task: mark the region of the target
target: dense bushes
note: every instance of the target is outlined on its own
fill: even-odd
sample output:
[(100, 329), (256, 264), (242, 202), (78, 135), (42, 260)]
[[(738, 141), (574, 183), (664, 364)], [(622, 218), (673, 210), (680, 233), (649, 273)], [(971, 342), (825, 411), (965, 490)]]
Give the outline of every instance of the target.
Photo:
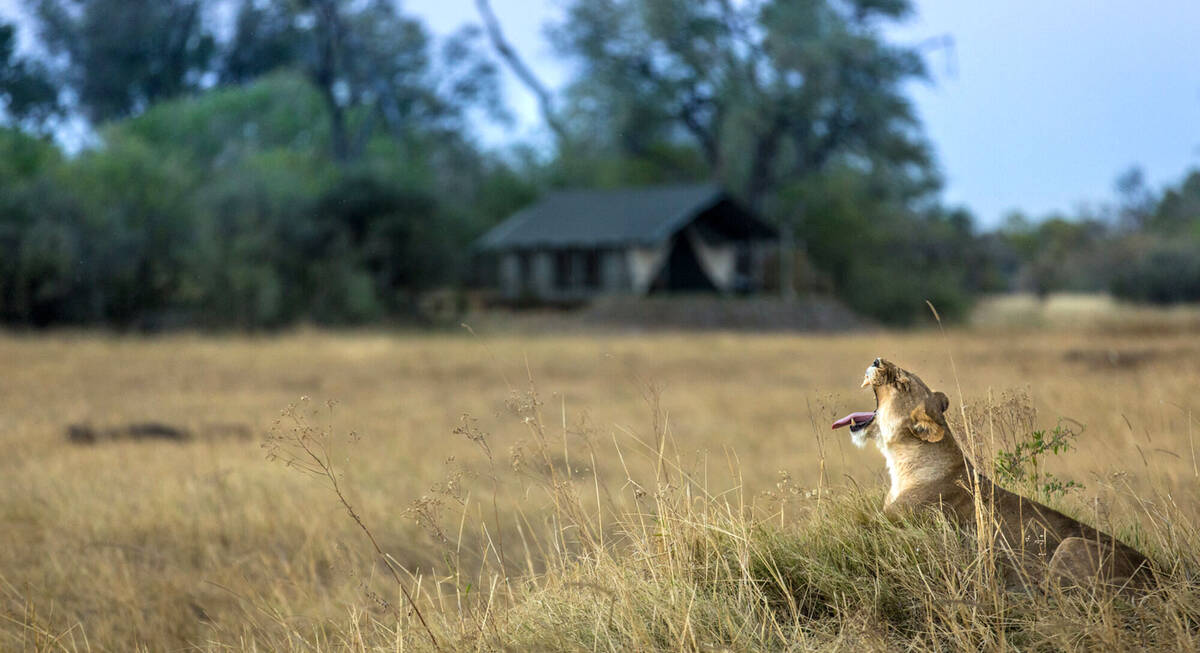
[(805, 253), (819, 274), (827, 275), (830, 288), (853, 309), (888, 324), (910, 324), (928, 315), (925, 300), (932, 301), (944, 318), (953, 319), (963, 316), (969, 308), (974, 294), (985, 284), (984, 271), (993, 267), (988, 250), (972, 231), (970, 216), (962, 212), (944, 212), (939, 206), (917, 211), (911, 207), (903, 188), (896, 188), (846, 166), (793, 187), (783, 200), (787, 210), (799, 216), (799, 233)]
[[(348, 324), (415, 315), (416, 294), (432, 286), (456, 282), (469, 237), (524, 199), (488, 184), (491, 178), (513, 179), (502, 163), (463, 156), (462, 143), (414, 133), (402, 146), (383, 138), (353, 163), (333, 164), (324, 153), (326, 132), (315, 93), (302, 79), (283, 73), (246, 87), (217, 90), (199, 97), (160, 104), (141, 116), (104, 128), (102, 146), (65, 160), (51, 142), (8, 130), (0, 134), (0, 321), (19, 325), (104, 324), (122, 328), (156, 328), (184, 325), (259, 328), (306, 320), (327, 324)], [(453, 162), (454, 175), (442, 174), (439, 161)], [(488, 213), (468, 210), (475, 203), (489, 205)], [(447, 183), (457, 184), (456, 193), (441, 192)]]
[(1111, 292), (1118, 298), (1131, 301), (1164, 304), (1200, 301), (1200, 243), (1164, 240), (1151, 243), (1138, 251), (1114, 270)]
[(1114, 259), (1110, 290), (1116, 297), (1130, 301), (1163, 304), (1200, 301), (1200, 170), (1193, 170), (1175, 186), (1166, 188), (1156, 202), (1139, 216), (1140, 230), (1124, 240), (1119, 259)]

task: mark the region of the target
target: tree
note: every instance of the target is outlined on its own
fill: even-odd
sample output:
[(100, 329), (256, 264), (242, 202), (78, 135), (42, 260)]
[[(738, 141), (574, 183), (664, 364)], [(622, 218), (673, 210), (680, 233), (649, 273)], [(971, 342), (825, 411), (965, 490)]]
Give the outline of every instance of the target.
[(244, 84), (281, 68), (294, 66), (300, 60), (303, 38), (292, 3), (278, 2), (263, 3), (257, 0), (242, 0), (238, 7), (231, 40), (226, 44), (220, 57), (219, 79), (222, 84)]
[(880, 24), (905, 18), (912, 9), (906, 0), (785, 1), (769, 0), (735, 3), (725, 0), (576, 0), (567, 4), (567, 19), (552, 31), (556, 48), (579, 63), (579, 75), (568, 91), (577, 137), (587, 139), (586, 130), (598, 146), (637, 156), (648, 152), (658, 141), (689, 142), (701, 152), (710, 174), (734, 188), (752, 205), (762, 209), (782, 184), (813, 174), (834, 160), (846, 159), (918, 194), (937, 188), (937, 179), (910, 103), (901, 91), (904, 82), (924, 76), (924, 64), (915, 49), (886, 44), (880, 33)]
[(1191, 170), (1177, 186), (1167, 188), (1149, 220), (1148, 227), (1155, 232), (1168, 235), (1187, 235), (1200, 241), (1200, 170)]
[(1131, 231), (1137, 231), (1146, 228), (1158, 199), (1147, 186), (1144, 172), (1140, 166), (1132, 166), (1118, 176), (1114, 182), (1114, 189), (1118, 196), (1118, 220), (1123, 227)]
[(13, 24), (0, 22), (0, 121), (41, 128), (60, 112), (57, 87), (50, 81), (49, 72), (38, 62), (16, 54), (16, 28)]
[(569, 137), (567, 129), (557, 108), (554, 95), (549, 89), (528, 66), (504, 36), (499, 20), (492, 9), (489, 0), (476, 0), (476, 5), (483, 21), (488, 35), (496, 51), (518, 78), (536, 97), (543, 120), (556, 136), (560, 147), (565, 145)]
[(439, 54), (433, 51), (432, 40), (421, 22), (399, 12), (395, 3), (383, 0), (347, 3), (336, 0), (273, 0), (263, 3), (247, 1), (240, 6), (234, 35), (223, 58), (222, 80), (238, 84), (278, 67), (291, 66), (300, 69), (320, 92), (327, 109), (331, 152), (335, 160), (345, 164), (359, 157), (377, 129), (381, 127), (400, 141), (415, 131), (441, 130), (445, 133), (464, 130), (464, 115), (473, 107), (489, 107), (498, 117), (501, 104), (494, 66), (478, 53), (478, 30), (463, 30), (449, 38)]
[(970, 269), (969, 265), (991, 265), (987, 254), (973, 235), (970, 216), (963, 210), (948, 211), (941, 209), (917, 210), (895, 193), (881, 192), (881, 183), (851, 166), (839, 163), (786, 189), (779, 200), (785, 207), (800, 196), (809, 212), (805, 224), (808, 259), (829, 278), (836, 293), (854, 310), (889, 324), (909, 324), (929, 314), (924, 302), (932, 301), (943, 318), (955, 319), (965, 315), (970, 305), (972, 292), (991, 280), (983, 279), (983, 270)]
[(1097, 292), (1107, 288), (1116, 263), (1122, 259), (1115, 246), (1113, 225), (1082, 208), (1074, 215), (1051, 213), (1033, 221), (1020, 212), (1010, 213), (995, 234), (1009, 249), (1014, 264), (1006, 265), (1013, 289), (1031, 291), (1044, 300), (1052, 292), (1067, 291)]
[(157, 101), (202, 88), (215, 50), (215, 40), (203, 22), (203, 0), (27, 0), (38, 25), (42, 42), (53, 56), (62, 60), (64, 81), (85, 115), (95, 124), (141, 113)]

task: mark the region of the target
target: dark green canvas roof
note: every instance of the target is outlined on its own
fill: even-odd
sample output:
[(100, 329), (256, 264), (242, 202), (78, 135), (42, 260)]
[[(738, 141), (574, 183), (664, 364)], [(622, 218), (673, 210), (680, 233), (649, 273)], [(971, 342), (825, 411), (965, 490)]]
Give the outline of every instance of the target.
[[(519, 211), (491, 230), (476, 242), (476, 247), (487, 250), (497, 249), (615, 245), (653, 245), (661, 243), (702, 213), (723, 202), (731, 203), (730, 198), (717, 185), (699, 185), (642, 187), (613, 190), (569, 190), (549, 193), (538, 202)], [(774, 235), (774, 229), (738, 208), (739, 219), (744, 220), (748, 233), (761, 237)]]

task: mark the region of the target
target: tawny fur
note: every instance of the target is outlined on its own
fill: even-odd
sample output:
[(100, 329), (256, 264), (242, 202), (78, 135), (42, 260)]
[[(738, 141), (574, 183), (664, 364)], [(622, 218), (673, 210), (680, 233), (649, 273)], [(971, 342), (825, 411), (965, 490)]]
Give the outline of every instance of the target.
[[(997, 544), (1009, 554), (1008, 576), (1012, 582), (1028, 579), (1038, 582), (1050, 580), (1073, 585), (1100, 583), (1131, 588), (1148, 586), (1153, 580), (1146, 556), (1111, 535), (1097, 530), (1037, 502), (1001, 488), (974, 469), (954, 438), (944, 416), (950, 402), (944, 393), (931, 391), (920, 378), (886, 360), (878, 359), (867, 371), (863, 385), (872, 387), (877, 403), (874, 421), (854, 435), (856, 443), (873, 438), (886, 460), (891, 486), (883, 509), (891, 515), (928, 508), (940, 509), (949, 519), (974, 532), (980, 523), (995, 523)], [(991, 514), (991, 520), (977, 521), (977, 505)]]

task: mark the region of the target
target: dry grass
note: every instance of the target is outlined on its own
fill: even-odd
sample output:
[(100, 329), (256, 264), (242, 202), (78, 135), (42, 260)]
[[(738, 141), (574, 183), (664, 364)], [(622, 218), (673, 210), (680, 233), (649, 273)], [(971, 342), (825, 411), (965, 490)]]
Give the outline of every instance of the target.
[(1200, 328), (1200, 307), (1193, 305), (1182, 305), (1171, 307), (1153, 307), (1123, 303), (1106, 294), (1083, 293), (1056, 293), (1042, 300), (1031, 294), (1006, 294), (984, 299), (973, 313), (973, 320), (976, 324), (1002, 328), (1024, 327), (1045, 327), (1075, 329), (1101, 329), (1112, 331), (1157, 333)]
[[(1200, 644), (1199, 537), (1200, 341), (1193, 332), (1161, 330), (1154, 336), (1077, 330), (1071, 332), (885, 333), (840, 337), (705, 335), (491, 337), (300, 333), (276, 338), (171, 337), (148, 340), (70, 335), (0, 338), (0, 590), (0, 650), (389, 650), (430, 649), (429, 631), (442, 649), (683, 650), (962, 648), (1076, 649), (1193, 648)], [(988, 574), (988, 556), (941, 523), (891, 525), (878, 516), (884, 466), (877, 452), (856, 449), (827, 427), (833, 416), (870, 407), (870, 397), (855, 388), (862, 369), (876, 354), (890, 357), (965, 404), (981, 447), (1016, 437), (1027, 425), (1052, 426), (1063, 416), (1086, 424), (1075, 451), (1047, 463), (1053, 474), (1085, 484), (1057, 505), (1135, 541), (1174, 574), (1166, 587), (1149, 599), (1002, 592)], [(85, 447), (67, 443), (63, 431), (73, 422), (112, 426), (154, 420), (188, 428), (201, 435), (188, 443), (115, 441)], [(331, 467), (339, 489), (387, 556), (379, 556), (318, 469), (315, 477), (265, 458), (302, 456), (308, 445)], [(410, 592), (430, 626), (423, 629), (400, 588)], [(250, 426), (253, 439), (227, 436), (229, 424)]]

